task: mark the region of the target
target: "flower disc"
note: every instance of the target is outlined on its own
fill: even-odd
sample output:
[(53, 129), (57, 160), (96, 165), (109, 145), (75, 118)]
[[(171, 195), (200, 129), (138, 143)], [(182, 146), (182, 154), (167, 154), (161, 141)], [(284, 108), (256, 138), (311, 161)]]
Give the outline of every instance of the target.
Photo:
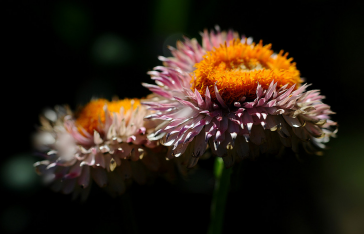
[(252, 44), (248, 44), (246, 39), (244, 44), (238, 39), (223, 44), (220, 47), (206, 53), (202, 61), (195, 65), (196, 69), (192, 74), (194, 78), (192, 81), (192, 90), (197, 89), (203, 98), (207, 87), (211, 90), (212, 99), (216, 100), (216, 96), (213, 88), (216, 83), (220, 94), (225, 103), (229, 105), (240, 100), (244, 95), (248, 100), (252, 100), (256, 98), (256, 90), (259, 82), (263, 89), (267, 89), (272, 81), (277, 82), (277, 87), (279, 88), (287, 84), (289, 87), (295, 84), (297, 89), (302, 82), (299, 71), (296, 68), (295, 63), (291, 63), (292, 58), (287, 59), (288, 53), (284, 54), (282, 50), (278, 55), (272, 56), (273, 52), (270, 45), (263, 46), (261, 41), (258, 45)]

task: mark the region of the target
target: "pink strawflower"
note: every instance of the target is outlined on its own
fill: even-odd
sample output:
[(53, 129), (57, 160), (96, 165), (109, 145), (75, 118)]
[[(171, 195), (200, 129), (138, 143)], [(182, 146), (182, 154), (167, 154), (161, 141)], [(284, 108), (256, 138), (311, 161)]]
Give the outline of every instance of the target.
[(254, 157), (262, 153), (278, 154), (282, 147), (291, 147), (294, 152), (298, 152), (298, 148), (301, 143), (307, 152), (319, 154), (331, 137), (335, 135), (336, 130), (330, 129), (337, 124), (329, 119), (329, 115), (333, 113), (328, 106), (320, 101), (325, 97), (319, 94), (319, 90), (306, 91), (307, 84), (300, 85), (303, 81), (291, 58), (287, 58), (288, 54), (282, 51), (277, 54), (270, 49), (272, 45), (254, 44), (251, 38), (239, 37), (238, 33), (232, 31), (222, 32), (217, 27), (216, 32), (205, 30), (202, 34), (202, 46), (194, 39), (185, 38), (184, 42), (177, 42), (177, 48), (169, 48), (174, 56), (169, 58), (159, 57), (164, 66), (158, 66), (148, 73), (157, 85), (142, 84), (154, 93), (154, 97), (143, 102), (151, 110), (158, 111), (146, 118), (163, 120), (162, 124), (156, 128), (156, 132), (148, 136), (150, 140), (160, 140), (164, 145), (169, 147), (169, 158), (182, 156), (182, 160), (189, 167), (193, 167), (209, 145), (213, 154), (224, 159), (226, 167), (232, 166), (234, 162), (246, 157)]
[(117, 100), (110, 102), (104, 99), (97, 99), (92, 101), (75, 113), (65, 107), (58, 107), (53, 110), (47, 110), (41, 118), (41, 126), (35, 137), (35, 147), (46, 154), (46, 160), (35, 163), (36, 170), (55, 191), (60, 191), (66, 194), (73, 192), (76, 197), (82, 191), (84, 199), (87, 195), (88, 188), (93, 180), (98, 186), (103, 187), (113, 195), (124, 194), (126, 187), (130, 184), (132, 179), (140, 184), (144, 184), (152, 174), (163, 173), (173, 176), (173, 167), (165, 159), (166, 149), (157, 142), (153, 142), (148, 139), (146, 134), (150, 134), (156, 125), (156, 121), (144, 120), (145, 115), (151, 112), (141, 105), (138, 99), (131, 99)]

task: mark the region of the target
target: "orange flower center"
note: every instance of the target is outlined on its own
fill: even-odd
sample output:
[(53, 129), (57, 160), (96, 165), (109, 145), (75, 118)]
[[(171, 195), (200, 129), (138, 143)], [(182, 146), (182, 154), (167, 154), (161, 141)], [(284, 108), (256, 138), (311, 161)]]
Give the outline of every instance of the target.
[(76, 115), (77, 116), (76, 123), (78, 130), (82, 133), (81, 129), (85, 129), (84, 130), (92, 135), (94, 130), (99, 131), (100, 126), (100, 122), (105, 124), (105, 112), (104, 110), (105, 104), (107, 109), (110, 113), (120, 113), (120, 108), (123, 107), (124, 109), (124, 113), (129, 110), (130, 110), (132, 106), (132, 102), (134, 102), (133, 107), (135, 108), (140, 105), (139, 99), (127, 99), (112, 101), (111, 102), (105, 99), (97, 99), (91, 101), (79, 111)]
[(278, 88), (288, 84), (289, 87), (296, 83), (296, 89), (302, 81), (299, 72), (296, 68), (295, 63), (291, 63), (292, 58), (287, 59), (288, 53), (283, 54), (282, 50), (277, 56), (272, 56), (271, 44), (263, 46), (261, 41), (257, 44), (252, 44), (242, 43), (238, 38), (229, 42), (229, 45), (225, 44), (208, 52), (204, 55), (203, 60), (195, 65), (196, 69), (191, 75), (195, 78), (191, 80), (193, 92), (196, 88), (203, 97), (208, 86), (213, 99), (216, 100), (214, 88), (215, 83), (224, 102), (229, 105), (239, 100), (244, 96), (249, 100), (256, 98), (256, 91), (258, 83), (266, 90), (272, 81), (277, 82)]

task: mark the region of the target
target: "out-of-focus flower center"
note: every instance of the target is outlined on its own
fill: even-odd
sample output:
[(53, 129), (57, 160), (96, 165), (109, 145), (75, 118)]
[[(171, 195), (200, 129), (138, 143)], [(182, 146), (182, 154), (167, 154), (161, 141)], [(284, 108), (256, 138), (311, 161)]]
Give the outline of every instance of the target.
[(281, 51), (278, 55), (274, 56), (270, 44), (263, 46), (261, 41), (259, 44), (251, 44), (243, 43), (239, 40), (234, 40), (224, 44), (206, 53), (202, 61), (195, 65), (196, 69), (192, 74), (194, 78), (192, 81), (192, 90), (197, 89), (203, 97), (208, 86), (212, 97), (216, 100), (214, 89), (215, 82), (220, 94), (225, 103), (229, 105), (240, 100), (244, 95), (249, 100), (256, 98), (256, 90), (258, 83), (266, 90), (272, 81), (277, 82), (278, 88), (288, 84), (289, 87), (296, 83), (296, 89), (302, 81), (299, 72), (296, 68), (295, 63), (291, 63), (292, 58), (287, 58), (288, 54)]
[(134, 101), (133, 108), (135, 108), (140, 105), (140, 101), (137, 99), (128, 99), (112, 101), (111, 102), (105, 99), (97, 99), (91, 101), (85, 106), (76, 114), (77, 118), (76, 121), (76, 125), (79, 130), (83, 129), (92, 135), (94, 130), (98, 130), (100, 126), (100, 122), (103, 123), (105, 122), (105, 112), (104, 108), (106, 104), (107, 110), (111, 113), (120, 113), (120, 108), (123, 107), (125, 112), (132, 108), (132, 104)]

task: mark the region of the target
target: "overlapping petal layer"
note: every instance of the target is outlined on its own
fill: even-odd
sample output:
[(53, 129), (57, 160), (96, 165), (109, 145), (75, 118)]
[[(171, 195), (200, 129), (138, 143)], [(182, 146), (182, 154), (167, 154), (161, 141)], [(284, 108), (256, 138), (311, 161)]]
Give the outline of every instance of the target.
[[(254, 86), (255, 92), (254, 98), (240, 95), (238, 100), (226, 102), (220, 93), (221, 90), (226, 90), (217, 82), (212, 85), (207, 85), (204, 92), (191, 88), (196, 86), (193, 82), (199, 79), (194, 71), (204, 59), (210, 59), (212, 53), (207, 53), (223, 45), (227, 47), (233, 45), (232, 41), (238, 38), (238, 34), (231, 31), (227, 32), (221, 32), (217, 28), (217, 32), (204, 30), (201, 47), (195, 39), (187, 39), (183, 42), (178, 42), (176, 50), (172, 48), (173, 58), (159, 57), (165, 66), (159, 66), (149, 73), (157, 85), (143, 84), (156, 95), (143, 103), (156, 112), (146, 118), (158, 119), (163, 121), (149, 137), (150, 141), (161, 139), (163, 144), (169, 147), (169, 157), (177, 157), (182, 156), (184, 163), (189, 167), (193, 167), (209, 145), (213, 154), (223, 158), (227, 167), (231, 166), (234, 162), (246, 157), (253, 157), (263, 153), (269, 153), (278, 154), (282, 146), (291, 147), (296, 153), (300, 144), (310, 153), (317, 153), (325, 147), (324, 143), (337, 132), (330, 127), (337, 125), (328, 116), (333, 113), (328, 105), (321, 103), (324, 96), (320, 95), (319, 90), (306, 91), (307, 84), (282, 84), (281, 80), (274, 80), (261, 86), (258, 80)], [(242, 37), (241, 42), (248, 46), (255, 47), (251, 39)], [(284, 60), (287, 56), (279, 58), (278, 64), (283, 61), (289, 65), (291, 60)], [(250, 70), (244, 67), (243, 72), (256, 72), (255, 68)], [(270, 56), (275, 59), (281, 55), (272, 53)], [(281, 68), (278, 72), (285, 72)], [(226, 56), (232, 55), (226, 52)]]
[(85, 191), (79, 188), (89, 188), (93, 179), (99, 187), (105, 187), (112, 195), (122, 194), (132, 179), (140, 184), (144, 184), (151, 174), (164, 173), (173, 176), (173, 166), (165, 158), (166, 149), (157, 142), (153, 142), (147, 139), (147, 134), (151, 133), (156, 125), (155, 121), (145, 121), (144, 117), (148, 112), (144, 106), (140, 105), (133, 109), (133, 107), (125, 111), (122, 106), (118, 112), (110, 112), (105, 101), (103, 116), (99, 116), (97, 127), (92, 134), (80, 127), (75, 116), (70, 110), (63, 107), (58, 107), (54, 110), (47, 110), (55, 118), (50, 118), (45, 115), (41, 117), (41, 127), (35, 137), (36, 147), (46, 153), (46, 160), (35, 163), (36, 170), (42, 175), (46, 182), (51, 183), (54, 190), (66, 193)]

